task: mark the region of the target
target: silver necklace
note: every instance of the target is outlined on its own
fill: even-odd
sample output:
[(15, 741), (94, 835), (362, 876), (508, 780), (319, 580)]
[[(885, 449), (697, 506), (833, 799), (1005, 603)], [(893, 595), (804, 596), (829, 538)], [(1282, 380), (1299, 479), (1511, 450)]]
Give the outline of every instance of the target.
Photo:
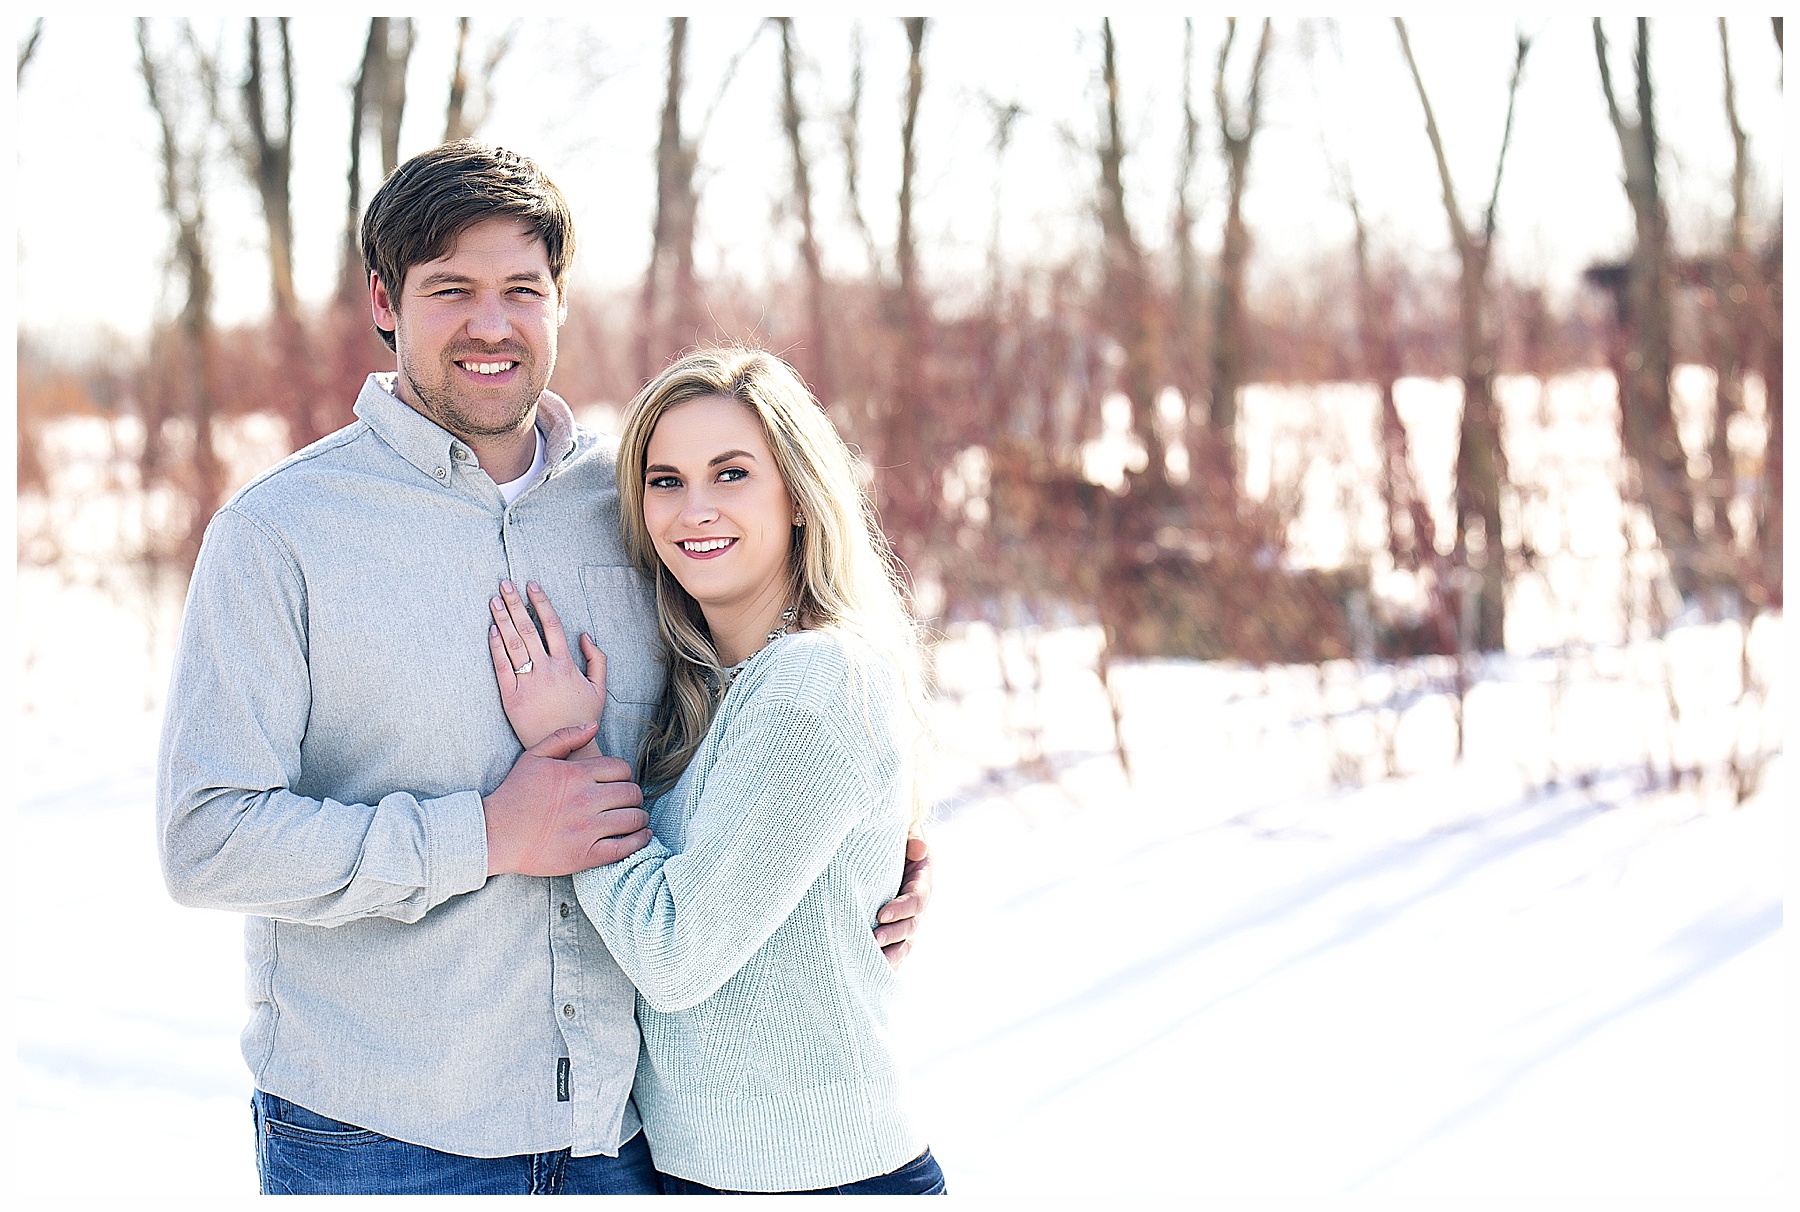
[(783, 610), (780, 619), (780, 624), (769, 632), (757, 650), (724, 671), (715, 696), (722, 700), (737, 676), (753, 657), (776, 640), (790, 633), (797, 616), (797, 606), (791, 606)]

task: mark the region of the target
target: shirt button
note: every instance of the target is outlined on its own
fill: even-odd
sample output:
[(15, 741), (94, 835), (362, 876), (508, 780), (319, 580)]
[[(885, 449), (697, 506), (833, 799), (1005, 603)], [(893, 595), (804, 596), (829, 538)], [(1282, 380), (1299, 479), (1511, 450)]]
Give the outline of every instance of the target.
[(573, 1004), (565, 1004), (562, 1009), (563, 1014), (565, 1018), (573, 1018), (576, 1012)]
[(448, 474), (446, 469), (442, 467), (436, 468), (434, 473), (436, 477), (441, 481), (446, 479)]
[(460, 461), (464, 460), (468, 457), (465, 451), (459, 448), (452, 451), (452, 455), (453, 459)]
[(560, 916), (563, 918), (568, 918), (571, 913), (571, 909), (568, 903), (562, 903), (560, 906)]

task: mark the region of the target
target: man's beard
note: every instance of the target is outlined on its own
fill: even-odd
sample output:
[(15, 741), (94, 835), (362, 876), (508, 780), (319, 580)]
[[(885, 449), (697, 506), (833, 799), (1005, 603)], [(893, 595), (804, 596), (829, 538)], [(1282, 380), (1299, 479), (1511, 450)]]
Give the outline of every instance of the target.
[[(413, 393), (426, 406), (434, 420), (451, 433), (463, 438), (498, 437), (517, 432), (522, 429), (541, 396), (544, 385), (527, 383), (514, 411), (499, 420), (484, 420), (472, 415), (463, 409), (449, 380), (453, 369), (438, 383), (427, 387), (410, 370), (402, 369)], [(524, 359), (508, 354), (497, 355), (518, 363), (522, 370), (529, 365)]]

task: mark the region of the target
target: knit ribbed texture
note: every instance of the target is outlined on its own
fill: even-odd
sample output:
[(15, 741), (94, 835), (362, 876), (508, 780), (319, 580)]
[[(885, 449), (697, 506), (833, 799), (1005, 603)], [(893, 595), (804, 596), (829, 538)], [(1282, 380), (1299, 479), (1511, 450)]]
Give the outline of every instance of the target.
[(845, 641), (824, 632), (802, 632), (776, 640), (750, 660), (737, 677), (686, 773), (650, 807), (655, 841), (618, 863), (575, 876), (578, 899), (640, 994), (638, 1016), (644, 1042), (633, 1092), (659, 1170), (717, 1188), (756, 1191), (801, 1190), (851, 1182), (896, 1170), (925, 1148), (904, 1115), (886, 1027), (897, 984), (872, 936), (876, 911), (898, 891), (906, 835), (905, 787), (895, 729), (900, 703), (894, 671), (878, 658), (849, 661)]

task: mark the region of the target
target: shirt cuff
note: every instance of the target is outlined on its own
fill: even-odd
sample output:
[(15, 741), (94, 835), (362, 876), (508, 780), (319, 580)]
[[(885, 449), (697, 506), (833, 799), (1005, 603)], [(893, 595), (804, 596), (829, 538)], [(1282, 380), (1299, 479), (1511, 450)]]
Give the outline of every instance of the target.
[(454, 896), (475, 890), (486, 884), (488, 862), (485, 817), (480, 793), (470, 790), (420, 802), (430, 826), (430, 846), (427, 896), (432, 907)]

